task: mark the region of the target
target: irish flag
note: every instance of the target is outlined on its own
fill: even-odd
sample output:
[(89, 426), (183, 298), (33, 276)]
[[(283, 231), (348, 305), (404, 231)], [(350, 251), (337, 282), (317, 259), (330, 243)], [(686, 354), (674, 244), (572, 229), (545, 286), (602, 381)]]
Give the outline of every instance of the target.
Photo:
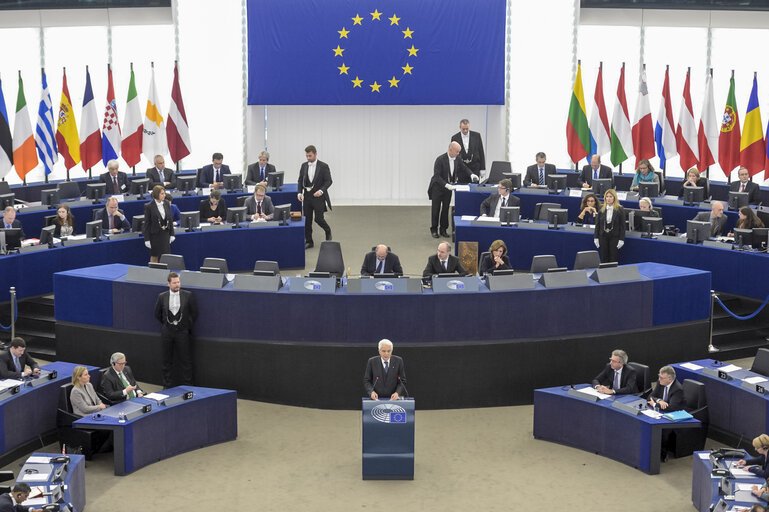
[(21, 72), (19, 72), (19, 83), (13, 139), (13, 160), (17, 175), (24, 180), (25, 176), (38, 165), (38, 160), (35, 143), (24, 92)]

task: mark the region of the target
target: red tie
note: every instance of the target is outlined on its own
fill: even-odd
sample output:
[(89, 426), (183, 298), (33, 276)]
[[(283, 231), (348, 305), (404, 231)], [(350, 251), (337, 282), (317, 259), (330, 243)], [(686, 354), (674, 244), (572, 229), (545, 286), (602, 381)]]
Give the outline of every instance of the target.
[(257, 204), (257, 212), (261, 217), (262, 212), (261, 203), (261, 201), (258, 201)]
[(110, 215), (110, 227), (109, 225), (110, 230), (114, 229), (114, 215)]
[(741, 192), (743, 192), (744, 194), (745, 190), (745, 183), (742, 183), (741, 188)]
[(113, 190), (114, 194), (119, 194), (119, 190), (117, 180), (117, 178), (113, 176)]

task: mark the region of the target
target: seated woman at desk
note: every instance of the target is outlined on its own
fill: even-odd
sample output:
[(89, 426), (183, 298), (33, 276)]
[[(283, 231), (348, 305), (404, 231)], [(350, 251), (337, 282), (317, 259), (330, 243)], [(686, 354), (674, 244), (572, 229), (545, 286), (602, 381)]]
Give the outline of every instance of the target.
[(221, 191), (218, 189), (212, 189), (208, 200), (202, 200), (200, 208), (200, 218), (202, 222), (216, 223), (220, 223), (227, 218), (227, 208), (225, 202), (221, 198)]
[(761, 228), (765, 227), (763, 223), (756, 214), (749, 206), (744, 206), (739, 209), (739, 219), (737, 223), (736, 227), (742, 229), (746, 229)]
[(624, 210), (620, 204), (614, 189), (606, 190), (603, 207), (598, 211), (594, 236), (594, 241), (596, 248), (600, 250), (602, 262), (614, 262), (618, 261), (618, 251), (624, 245), (625, 231), (625, 214)]
[(679, 192), (678, 197), (683, 197), (684, 193), (685, 187), (704, 187), (704, 198), (709, 198), (709, 190), (708, 181), (705, 177), (700, 177), (700, 173), (698, 169), (692, 168), (687, 171), (686, 177), (686, 181), (683, 182), (681, 189)]
[(769, 435), (765, 434), (762, 434), (752, 440), (753, 446), (759, 454), (757, 457), (743, 459), (736, 462), (735, 464), (739, 467), (745, 467), (746, 470), (764, 479), (769, 478), (769, 457), (766, 456), (769, 452)]
[(54, 237), (61, 238), (71, 236), (75, 234), (75, 223), (73, 214), (71, 212), (70, 207), (66, 204), (61, 204), (58, 208), (56, 217), (53, 222), (54, 226)]
[(511, 269), (508, 257), (506, 256), (507, 250), (506, 244), (501, 240), (496, 240), (489, 246), (489, 253), (484, 255), (480, 262), (479, 275), (482, 276), (495, 270), (502, 270)]
[(596, 215), (601, 206), (600, 202), (595, 194), (589, 193), (583, 197), (580, 207), (580, 213), (578, 216), (578, 223), (591, 225), (595, 224)]
[(102, 410), (107, 407), (99, 398), (90, 382), (90, 374), (84, 366), (76, 366), (73, 372), (72, 381), (73, 387), (70, 394), (70, 400), (72, 405), (73, 413), (82, 417)]
[(758, 498), (762, 499), (761, 500), (769, 502), (769, 477), (762, 487), (758, 485), (753, 485), (751, 489), (751, 493)]
[(650, 163), (648, 159), (642, 159), (639, 163), (630, 189), (634, 191), (639, 191), (639, 183), (657, 183), (659, 188), (660, 183), (659, 178), (654, 171), (652, 164)]

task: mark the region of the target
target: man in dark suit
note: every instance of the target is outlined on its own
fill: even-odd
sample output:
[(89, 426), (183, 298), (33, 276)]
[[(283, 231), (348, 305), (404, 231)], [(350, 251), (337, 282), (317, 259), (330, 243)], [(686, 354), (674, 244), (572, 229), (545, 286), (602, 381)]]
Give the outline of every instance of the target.
[(743, 192), (748, 193), (748, 200), (749, 204), (757, 204), (760, 202), (759, 195), (760, 190), (759, 185), (751, 181), (748, 169), (744, 167), (740, 167), (738, 173), (739, 181), (732, 182), (730, 186), (730, 190), (736, 192)]
[(113, 404), (125, 401), (125, 400), (143, 396), (144, 392), (139, 388), (123, 353), (117, 352), (110, 357), (110, 364), (111, 368), (104, 372), (101, 378), (100, 387), (101, 394), (105, 397)]
[(461, 145), (453, 140), (449, 146), (447, 153), (442, 154), (436, 158), (434, 165), (434, 172), (428, 188), (428, 197), (432, 200), (430, 232), (433, 238), (438, 238), (439, 218), (440, 220), (440, 235), (447, 238), (451, 235), (447, 234), (448, 224), (448, 214), (455, 183), (468, 183), (472, 181), (478, 181), (478, 177), (472, 173), (469, 167), (458, 157), (461, 151)]
[(3, 212), (3, 222), (0, 228), (9, 229), (17, 228), (21, 230), (21, 239), (26, 238), (23, 228), (19, 220), (16, 219), (16, 210), (11, 206), (7, 206)]
[(609, 362), (601, 372), (593, 379), (592, 384), (595, 389), (601, 393), (608, 394), (630, 394), (638, 392), (636, 372), (631, 367), (627, 366), (628, 357), (625, 351), (617, 349), (612, 352)]
[(597, 155), (592, 155), (590, 164), (584, 166), (578, 177), (578, 180), (583, 188), (587, 189), (592, 187), (593, 183), (593, 179), (597, 178), (600, 179), (613, 179), (613, 174), (611, 168), (601, 164), (600, 156), (596, 154)]
[(255, 188), (253, 196), (250, 197), (245, 200), (244, 205), (246, 208), (246, 212), (255, 222), (261, 219), (265, 221), (272, 219), (274, 212), (274, 207), (271, 198), (266, 195), (266, 187), (259, 183)]
[(102, 231), (106, 233), (118, 233), (131, 231), (131, 226), (122, 210), (118, 208), (119, 204), (117, 199), (114, 196), (107, 199), (104, 209), (98, 210), (95, 215), (95, 220), (102, 220)]
[(37, 509), (22, 505), (22, 503), (28, 499), (31, 493), (31, 489), (29, 485), (25, 483), (16, 483), (12, 488), (10, 494), (4, 494), (0, 495), (0, 512), (42, 512), (42, 509), (38, 508)]
[(683, 387), (676, 379), (676, 374), (674, 368), (670, 366), (664, 366), (659, 370), (658, 377), (658, 384), (649, 397), (649, 403), (652, 407), (656, 405), (664, 412), (671, 412), (684, 409), (685, 405), (685, 401)]
[(372, 357), (368, 360), (364, 374), (363, 383), (366, 395), (373, 400), (377, 400), (381, 397), (396, 400), (406, 395), (405, 382), (406, 384), (405, 367), (402, 358), (392, 355), (393, 346), (392, 342), (386, 339), (381, 339), (378, 345), (379, 356)]
[(179, 275), (171, 271), (168, 276), (168, 291), (160, 293), (157, 299), (154, 312), (156, 318), (162, 325), (161, 331), (162, 351), (162, 379), (164, 388), (173, 387), (172, 371), (175, 353), (180, 363), (182, 378), (182, 384), (193, 385), (192, 347), (191, 331), (198, 316), (198, 310), (195, 296), (187, 290), (181, 290)]
[(26, 345), (25, 340), (19, 337), (14, 337), (7, 351), (0, 353), (0, 379), (19, 379), (26, 376), (33, 375), (40, 375), (39, 365), (30, 355), (25, 353)]
[(274, 165), (268, 163), (270, 157), (268, 151), (261, 151), (259, 154), (257, 163), (250, 164), (247, 169), (245, 185), (253, 185), (260, 183), (266, 184), (267, 177), (269, 173), (276, 172), (276, 169)]
[(154, 159), (155, 167), (147, 169), (146, 176), (150, 182), (147, 190), (152, 190), (156, 185), (160, 185), (167, 189), (176, 188), (176, 175), (172, 170), (165, 167), (163, 155), (156, 155)]
[(724, 232), (727, 220), (727, 218), (724, 214), (724, 204), (720, 201), (711, 201), (711, 212), (700, 212), (695, 216), (694, 220), (702, 221), (706, 221), (711, 224), (710, 237), (716, 237), (721, 236)]
[(100, 181), (106, 184), (106, 194), (122, 194), (128, 191), (129, 187), (126, 173), (119, 170), (119, 162), (115, 159), (108, 161), (107, 166), (108, 171), (100, 175)]
[(314, 246), (312, 231), (313, 216), (315, 216), (315, 221), (324, 231), (326, 240), (332, 240), (331, 230), (324, 218), (325, 211), (332, 210), (328, 190), (332, 183), (330, 169), (327, 164), (317, 159), (317, 151), (314, 145), (310, 145), (305, 148), (306, 162), (301, 165), (298, 181), (298, 200), (302, 202), (305, 219), (305, 249), (310, 248)]
[(485, 170), (485, 156), (480, 132), (470, 131), (470, 124), (468, 119), (462, 119), (460, 122), (460, 131), (451, 137), (451, 141), (454, 141), (461, 145), (460, 157), (463, 161), (471, 170), (474, 175), (480, 176), (482, 170)]
[(389, 251), (386, 245), (381, 244), (376, 246), (375, 250), (367, 253), (364, 258), (361, 268), (361, 276), (373, 276), (373, 274), (394, 273), (401, 276), (403, 272), (399, 259), (397, 255)]
[(430, 277), (437, 274), (450, 273), (457, 273), (461, 276), (467, 275), (467, 271), (463, 267), (458, 257), (450, 254), (451, 248), (449, 242), (441, 242), (438, 246), (437, 253), (429, 257), (427, 264), (423, 272), (423, 277)]
[(501, 207), (516, 206), (520, 206), (520, 199), (511, 195), (512, 185), (512, 181), (506, 178), (500, 181), (498, 185), (498, 193), (492, 193), (483, 201), (480, 207), (480, 212), (481, 216), (499, 217)]
[(546, 187), (546, 176), (552, 174), (556, 173), (555, 165), (546, 163), (546, 156), (544, 152), (538, 152), (536, 155), (536, 164), (527, 167), (526, 175), (524, 181), (524, 186), (542, 187)]
[(201, 167), (200, 178), (200, 183), (201, 187), (219, 188), (223, 186), (223, 180), (222, 176), (226, 174), (231, 174), (229, 166), (222, 164), (223, 159), (223, 155), (217, 152), (212, 155), (212, 164)]

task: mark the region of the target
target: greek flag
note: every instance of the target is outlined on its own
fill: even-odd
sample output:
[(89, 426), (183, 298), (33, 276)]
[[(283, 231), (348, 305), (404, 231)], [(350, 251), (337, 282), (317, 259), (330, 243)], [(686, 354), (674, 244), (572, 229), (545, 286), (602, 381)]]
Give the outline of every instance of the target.
[(52, 172), (54, 163), (58, 160), (58, 151), (54, 133), (55, 127), (53, 116), (51, 99), (44, 70), (42, 76), (42, 92), (38, 110), (38, 116), (35, 136), (35, 140), (40, 161), (44, 164), (46, 176)]

